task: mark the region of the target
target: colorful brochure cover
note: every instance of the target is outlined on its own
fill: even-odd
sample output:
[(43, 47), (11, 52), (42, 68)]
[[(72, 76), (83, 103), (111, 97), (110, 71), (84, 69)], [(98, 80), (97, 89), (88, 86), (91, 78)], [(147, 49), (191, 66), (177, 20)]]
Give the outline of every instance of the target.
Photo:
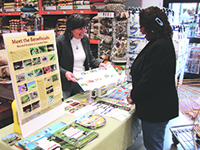
[(76, 147), (77, 148), (81, 148), (88, 144), (90, 142), (98, 137), (99, 135), (98, 133), (93, 131), (90, 129), (86, 128), (74, 123), (71, 123), (61, 128), (53, 133), (52, 133), (54, 136), (59, 138)]
[[(17, 147), (24, 149), (28, 149), (32, 150), (37, 149), (46, 149), (50, 147), (55, 148), (55, 147), (59, 147), (64, 144), (59, 144), (62, 143), (62, 140), (60, 140), (53, 136), (52, 133), (53, 132), (66, 125), (64, 122), (60, 122), (58, 123), (53, 125), (40, 131), (40, 132), (32, 136), (20, 141), (17, 143)], [(72, 150), (74, 149), (69, 149)], [(65, 141), (64, 143), (66, 143)]]
[(21, 140), (21, 139), (17, 134), (11, 133), (10, 134), (3, 137), (2, 138), (3, 141), (10, 145), (13, 145), (17, 142)]

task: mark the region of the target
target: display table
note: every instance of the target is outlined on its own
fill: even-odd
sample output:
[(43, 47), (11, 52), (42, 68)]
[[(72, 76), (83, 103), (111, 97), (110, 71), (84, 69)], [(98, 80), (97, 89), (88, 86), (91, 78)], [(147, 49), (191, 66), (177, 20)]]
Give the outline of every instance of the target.
[[(132, 144), (133, 137), (134, 138), (138, 136), (139, 131), (135, 131), (134, 132), (135, 128), (136, 130), (138, 125), (139, 125), (137, 121), (135, 122), (133, 121), (135, 117), (134, 112), (133, 110), (133, 114), (128, 118), (124, 121), (119, 121), (115, 119), (108, 117), (104, 116), (106, 119), (106, 124), (102, 127), (96, 129), (95, 131), (99, 133), (99, 137), (81, 149), (84, 150), (95, 150), (93, 149), (100, 150), (113, 150), (111, 149), (118, 150), (124, 150)], [(64, 114), (64, 115), (57, 119), (52, 122), (46, 126), (40, 129), (46, 128), (52, 125), (61, 121), (67, 123), (73, 122), (72, 121), (76, 117), (68, 114)], [(9, 125), (4, 128), (0, 129), (0, 138), (1, 138), (13, 132), (13, 124)], [(5, 150), (16, 150), (19, 149), (15, 146), (10, 146), (4, 142), (5, 141), (0, 140), (0, 149)], [(88, 98), (88, 94), (78, 94), (70, 98), (77, 100), (84, 100), (82, 99)], [(134, 129), (132, 128), (132, 125), (134, 125)], [(135, 134), (133, 134), (132, 130), (134, 133)]]

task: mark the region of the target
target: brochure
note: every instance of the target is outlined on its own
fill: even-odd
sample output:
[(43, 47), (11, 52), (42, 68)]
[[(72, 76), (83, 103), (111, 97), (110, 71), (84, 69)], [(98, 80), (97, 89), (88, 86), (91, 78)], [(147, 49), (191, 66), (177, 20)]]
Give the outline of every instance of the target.
[(10, 133), (10, 134), (3, 137), (2, 138), (3, 141), (12, 146), (13, 145), (17, 142), (21, 140), (21, 139), (18, 135), (14, 133)]

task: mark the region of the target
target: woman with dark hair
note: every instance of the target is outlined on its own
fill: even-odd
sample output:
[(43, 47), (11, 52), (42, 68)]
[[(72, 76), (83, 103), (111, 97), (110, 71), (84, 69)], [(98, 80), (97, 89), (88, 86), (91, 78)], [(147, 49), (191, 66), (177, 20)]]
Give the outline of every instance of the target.
[(141, 33), (145, 35), (145, 38), (149, 41), (148, 43), (139, 54), (134, 62), (131, 67), (132, 84), (133, 88), (130, 93), (127, 97), (127, 102), (136, 105), (136, 113), (137, 117), (141, 120), (143, 136), (144, 144), (147, 150), (162, 150), (163, 146), (165, 130), (166, 126), (170, 120), (178, 116), (179, 109), (178, 104), (178, 99), (175, 81), (176, 59), (174, 46), (171, 39), (173, 31), (168, 21), (168, 17), (161, 9), (157, 7), (152, 6), (145, 9), (142, 9), (139, 14), (140, 21), (140, 29)]
[(81, 14), (79, 13), (73, 13), (68, 19), (67, 17), (66, 26), (66, 30), (64, 34), (59, 36), (56, 40), (57, 49), (58, 53), (58, 59), (60, 67), (60, 72), (62, 87), (63, 95), (63, 99), (65, 99), (78, 93), (83, 91), (82, 89), (77, 82), (76, 79), (75, 75), (86, 70), (89, 70), (89, 67), (93, 68), (102, 67), (106, 67), (106, 65), (93, 57), (90, 52), (90, 42), (89, 38), (85, 35), (86, 30), (87, 22), (86, 18)]

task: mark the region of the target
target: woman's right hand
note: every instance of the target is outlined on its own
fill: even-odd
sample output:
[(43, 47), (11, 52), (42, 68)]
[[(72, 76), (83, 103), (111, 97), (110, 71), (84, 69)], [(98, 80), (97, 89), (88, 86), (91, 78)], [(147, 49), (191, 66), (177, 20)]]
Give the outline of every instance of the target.
[(130, 104), (134, 104), (132, 98), (131, 100), (130, 92), (127, 96), (127, 102)]
[(69, 71), (68, 70), (65, 74), (65, 77), (70, 81), (77, 82), (77, 81), (73, 73)]

